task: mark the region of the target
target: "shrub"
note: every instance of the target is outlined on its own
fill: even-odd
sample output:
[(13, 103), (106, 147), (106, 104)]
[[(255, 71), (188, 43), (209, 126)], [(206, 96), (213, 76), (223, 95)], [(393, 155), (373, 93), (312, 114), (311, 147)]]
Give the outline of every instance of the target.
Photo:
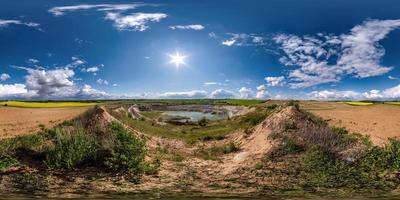
[(113, 142), (111, 153), (110, 157), (106, 158), (104, 163), (107, 168), (114, 171), (121, 171), (128, 172), (136, 174), (143, 172), (142, 165), (144, 161), (146, 150), (143, 142), (133, 135), (126, 130), (123, 126), (118, 123), (114, 122), (110, 124), (109, 129)]
[(198, 125), (201, 126), (206, 126), (208, 124), (208, 120), (204, 117), (202, 118), (198, 121)]
[(14, 157), (13, 156), (4, 154), (5, 155), (0, 155), (0, 172), (3, 171), (7, 170), (7, 169), (16, 165), (19, 163), (17, 159)]
[(272, 151), (270, 153), (268, 156), (268, 158), (273, 159), (284, 156), (290, 154), (299, 153), (303, 151), (304, 151), (304, 147), (298, 144), (292, 140), (287, 138), (286, 139), (282, 141), (280, 145)]
[(61, 168), (72, 169), (86, 162), (92, 161), (96, 160), (97, 146), (96, 140), (93, 136), (86, 134), (80, 129), (74, 131), (70, 133), (66, 132), (62, 129), (56, 129), (55, 133), (54, 144), (53, 146), (49, 147), (45, 153), (46, 154), (45, 165), (49, 168)]

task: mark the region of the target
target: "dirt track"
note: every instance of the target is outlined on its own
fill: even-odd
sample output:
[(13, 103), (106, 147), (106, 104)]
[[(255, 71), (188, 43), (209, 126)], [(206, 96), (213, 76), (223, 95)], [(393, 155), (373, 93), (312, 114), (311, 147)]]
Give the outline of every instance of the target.
[(26, 108), (4, 107), (0, 107), (0, 138), (8, 138), (31, 133), (38, 130), (41, 123), (47, 127), (51, 127), (67, 119), (70, 119), (82, 113), (89, 108), (85, 107), (63, 108)]
[(349, 131), (363, 134), (370, 135), (373, 142), (378, 145), (383, 144), (388, 138), (395, 137), (400, 137), (400, 106), (388, 105), (381, 104), (369, 106), (352, 106), (344, 104), (331, 102), (302, 102), (301, 106), (306, 109), (328, 121), (329, 124), (339, 127), (346, 127)]

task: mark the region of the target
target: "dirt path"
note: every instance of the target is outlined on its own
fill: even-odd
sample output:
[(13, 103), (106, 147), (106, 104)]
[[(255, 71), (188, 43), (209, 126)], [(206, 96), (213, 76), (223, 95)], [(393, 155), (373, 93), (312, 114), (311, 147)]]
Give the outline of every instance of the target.
[(82, 113), (88, 109), (88, 107), (59, 108), (27, 108), (5, 107), (0, 107), (0, 138), (8, 138), (31, 133), (40, 129), (38, 125), (42, 124), (46, 127), (51, 127), (65, 120), (73, 118)]
[(370, 106), (352, 106), (340, 103), (326, 102), (308, 102), (301, 105), (306, 109), (328, 121), (328, 124), (339, 127), (346, 127), (351, 132), (355, 132), (367, 135), (370, 135), (373, 142), (378, 145), (382, 145), (388, 138), (395, 137), (400, 137), (400, 106), (388, 105), (381, 104)]

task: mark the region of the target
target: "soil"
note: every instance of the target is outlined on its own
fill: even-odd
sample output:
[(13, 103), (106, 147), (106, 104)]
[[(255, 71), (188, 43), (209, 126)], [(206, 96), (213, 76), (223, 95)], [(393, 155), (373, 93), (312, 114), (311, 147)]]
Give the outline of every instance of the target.
[(400, 137), (400, 106), (383, 104), (379, 104), (367, 106), (353, 106), (341, 103), (331, 102), (302, 102), (301, 107), (313, 113), (327, 121), (330, 125), (338, 127), (344, 127), (351, 132), (355, 132), (366, 135), (370, 135), (374, 144), (379, 145), (383, 145), (389, 138)]
[(88, 109), (87, 107), (58, 108), (27, 108), (5, 107), (0, 107), (0, 139), (5, 138), (9, 138), (21, 135), (32, 133), (41, 129), (38, 125), (43, 124), (45, 127), (50, 128), (65, 120), (74, 118)]

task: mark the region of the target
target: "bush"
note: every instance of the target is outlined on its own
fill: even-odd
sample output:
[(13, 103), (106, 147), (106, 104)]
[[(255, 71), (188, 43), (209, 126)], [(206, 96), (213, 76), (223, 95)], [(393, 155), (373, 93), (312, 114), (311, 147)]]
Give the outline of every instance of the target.
[(208, 124), (208, 120), (204, 117), (202, 118), (198, 121), (198, 125), (201, 126), (206, 126)]
[(5, 155), (0, 155), (0, 172), (3, 171), (7, 170), (7, 169), (16, 165), (19, 163), (17, 159), (14, 157), (13, 156), (4, 154)]
[(128, 172), (136, 174), (143, 172), (142, 163), (143, 165), (146, 151), (144, 143), (136, 137), (130, 133), (121, 125), (114, 122), (110, 124), (109, 129), (113, 143), (111, 149), (111, 153), (110, 157), (106, 158), (104, 163), (107, 168), (114, 171), (119, 171)]
[(70, 133), (65, 132), (63, 129), (56, 129), (54, 141), (54, 145), (49, 147), (45, 153), (46, 157), (45, 161), (45, 165), (49, 168), (61, 168), (72, 169), (86, 162), (92, 161), (96, 161), (97, 145), (96, 141), (93, 136), (86, 134), (80, 129), (74, 131)]

